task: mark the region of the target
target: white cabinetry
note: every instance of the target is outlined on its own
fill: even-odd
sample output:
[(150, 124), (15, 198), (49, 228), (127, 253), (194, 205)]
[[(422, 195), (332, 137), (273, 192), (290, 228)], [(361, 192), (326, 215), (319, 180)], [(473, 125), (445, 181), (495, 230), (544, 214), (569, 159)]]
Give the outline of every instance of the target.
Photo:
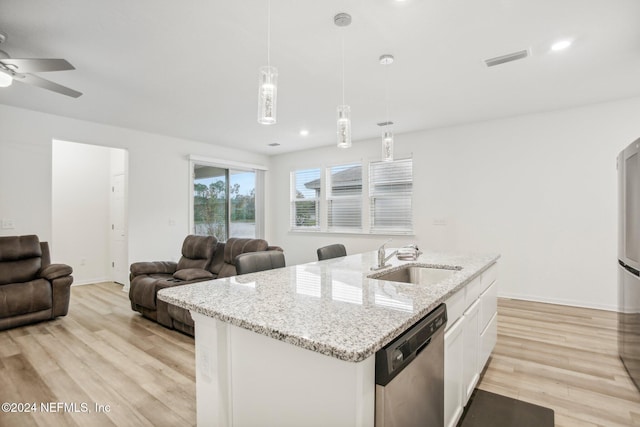
[(445, 394), (444, 398), (445, 426), (452, 427), (456, 425), (470, 396), (474, 389), (495, 345), (497, 337), (497, 265), (494, 264), (446, 301), (448, 317), (447, 329), (445, 333)]
[(480, 335), (478, 322), (479, 318), (479, 311), (480, 303), (477, 299), (465, 312), (463, 316), (464, 320), (463, 341), (463, 364), (462, 368), (463, 376), (463, 399), (466, 404), (479, 378), (478, 364), (479, 342)]
[(464, 320), (460, 317), (456, 322), (449, 327), (445, 333), (445, 350), (444, 373), (446, 381), (445, 390), (444, 408), (445, 420), (445, 427), (455, 427), (463, 411), (464, 405), (462, 398), (463, 388), (463, 380), (461, 367), (463, 363), (463, 324)]

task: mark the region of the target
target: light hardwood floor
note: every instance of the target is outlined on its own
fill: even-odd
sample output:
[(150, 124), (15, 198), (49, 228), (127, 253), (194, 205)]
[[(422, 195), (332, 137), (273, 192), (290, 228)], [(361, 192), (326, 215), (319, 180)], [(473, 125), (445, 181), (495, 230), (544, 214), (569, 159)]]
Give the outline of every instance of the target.
[[(131, 310), (127, 295), (117, 283), (102, 284), (72, 287), (70, 310), (67, 316), (52, 321), (0, 332), (0, 402), (36, 403), (37, 413), (0, 413), (0, 426), (181, 426), (196, 425), (194, 342), (192, 338), (163, 327), (143, 318)], [(43, 413), (39, 404), (48, 402), (75, 403), (77, 412), (69, 412)], [(110, 405), (110, 412), (95, 412), (95, 404)], [(91, 413), (82, 412), (84, 402)]]
[[(0, 402), (36, 403), (38, 411), (34, 413), (0, 413), (0, 426), (195, 426), (194, 339), (146, 320), (131, 310), (127, 296), (116, 283), (72, 287), (70, 314), (57, 320), (0, 332)], [(498, 313), (498, 343), (478, 388), (552, 408), (555, 412), (556, 426), (623, 426), (640, 425), (640, 394), (630, 381), (617, 355), (616, 313), (521, 301), (500, 299)], [(74, 412), (42, 413), (39, 406), (48, 402), (75, 403), (79, 412), (85, 404), (92, 413)], [(109, 413), (96, 413), (94, 404), (111, 405)]]
[(499, 298), (498, 313), (498, 341), (478, 388), (554, 409), (556, 426), (607, 427), (640, 425), (640, 394), (629, 378), (618, 356), (617, 349), (617, 314), (613, 312)]

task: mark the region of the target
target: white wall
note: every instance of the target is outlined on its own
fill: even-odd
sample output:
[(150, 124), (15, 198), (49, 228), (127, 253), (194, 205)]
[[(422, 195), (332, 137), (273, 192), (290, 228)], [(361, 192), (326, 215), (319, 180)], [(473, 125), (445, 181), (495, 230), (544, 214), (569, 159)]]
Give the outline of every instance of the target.
[(110, 258), (110, 206), (111, 148), (61, 141), (53, 141), (52, 158), (53, 162), (52, 175), (52, 242), (56, 242), (51, 248), (58, 260), (74, 267), (74, 284), (95, 283), (110, 280), (109, 262)]
[[(393, 245), (397, 246), (416, 240), (424, 250), (501, 253), (500, 294), (504, 296), (609, 309), (617, 307), (616, 264), (617, 217), (616, 158), (619, 151), (640, 135), (640, 97), (627, 100), (572, 109), (413, 133), (396, 135), (396, 157), (412, 153), (414, 160), (414, 208), (415, 238), (394, 238)], [(328, 243), (343, 242), (349, 254), (373, 249), (384, 240), (385, 236), (371, 236), (293, 233), (289, 229), (289, 177), (290, 170), (362, 159), (380, 159), (380, 140), (357, 142), (349, 151), (330, 147), (274, 156), (271, 160), (271, 183), (268, 191), (271, 222), (267, 231), (270, 243), (284, 247), (288, 265), (316, 259), (315, 249)], [(434, 219), (446, 219), (447, 226), (433, 225)]]
[(58, 260), (52, 235), (52, 192), (51, 188), (52, 166), (52, 139), (128, 149), (129, 155), (129, 262), (148, 260), (166, 260), (178, 258), (183, 239), (189, 232), (188, 210), (189, 154), (249, 163), (269, 165), (266, 156), (213, 145), (104, 125), (0, 105), (0, 218), (14, 219), (16, 228), (10, 230), (0, 229), (0, 235), (38, 234), (41, 240), (49, 240), (52, 245), (52, 258), (54, 262)]

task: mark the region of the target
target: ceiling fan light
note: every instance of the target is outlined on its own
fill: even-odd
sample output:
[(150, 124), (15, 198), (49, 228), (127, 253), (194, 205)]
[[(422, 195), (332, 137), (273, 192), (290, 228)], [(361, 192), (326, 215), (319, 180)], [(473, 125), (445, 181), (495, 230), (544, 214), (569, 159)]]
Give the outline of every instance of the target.
[(6, 74), (7, 73), (0, 72), (0, 87), (8, 87), (12, 85), (13, 79), (10, 75)]

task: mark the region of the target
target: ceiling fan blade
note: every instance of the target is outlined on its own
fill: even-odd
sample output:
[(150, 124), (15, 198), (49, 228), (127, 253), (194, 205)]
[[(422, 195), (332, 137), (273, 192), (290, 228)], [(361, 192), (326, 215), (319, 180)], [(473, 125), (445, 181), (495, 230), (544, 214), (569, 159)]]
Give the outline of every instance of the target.
[(64, 59), (22, 59), (8, 58), (6, 59), (0, 59), (0, 63), (7, 65), (11, 69), (16, 72), (22, 73), (42, 72), (72, 70), (76, 68)]
[(33, 75), (27, 74), (22, 75), (14, 75), (14, 81), (16, 81), (36, 86), (56, 92), (65, 95), (75, 98), (77, 98), (82, 95), (82, 93), (61, 85), (45, 79)]

